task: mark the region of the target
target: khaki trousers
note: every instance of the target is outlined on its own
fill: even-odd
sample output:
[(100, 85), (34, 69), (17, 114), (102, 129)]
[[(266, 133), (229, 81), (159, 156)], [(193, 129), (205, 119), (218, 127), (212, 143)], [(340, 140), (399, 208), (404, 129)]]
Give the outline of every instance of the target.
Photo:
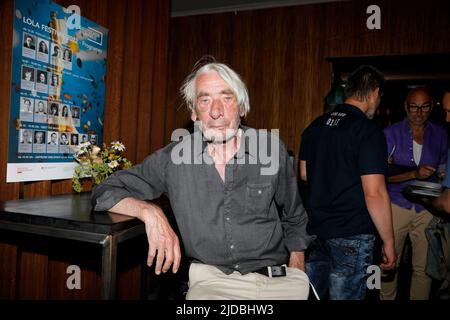
[(412, 247), (412, 268), (413, 270), (410, 289), (410, 300), (425, 300), (429, 299), (431, 284), (431, 278), (425, 272), (427, 259), (428, 243), (425, 233), (425, 229), (432, 219), (432, 215), (426, 210), (416, 213), (414, 209), (405, 209), (392, 203), (393, 226), (395, 239), (395, 247), (398, 255), (397, 264), (397, 269), (383, 273), (381, 285), (380, 296), (381, 300), (395, 300), (397, 291), (398, 266), (401, 260), (401, 254), (408, 234), (410, 238)]
[(257, 273), (250, 273), (243, 275), (236, 271), (229, 275), (224, 273), (216, 267), (198, 263), (192, 263), (189, 272), (189, 290), (186, 297), (187, 300), (290, 300), (307, 300), (309, 292), (309, 280), (306, 274), (301, 270), (294, 268), (287, 268), (287, 276), (283, 277), (275, 277), (271, 278)]

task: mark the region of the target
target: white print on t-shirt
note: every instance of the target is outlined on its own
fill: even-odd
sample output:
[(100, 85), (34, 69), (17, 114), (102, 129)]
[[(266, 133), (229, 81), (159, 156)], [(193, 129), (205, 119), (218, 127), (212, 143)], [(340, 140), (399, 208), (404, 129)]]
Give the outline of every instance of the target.
[(333, 112), (332, 114), (331, 112), (331, 117), (327, 120), (326, 125), (331, 126), (337, 126), (341, 119), (347, 115), (346, 113), (338, 112)]

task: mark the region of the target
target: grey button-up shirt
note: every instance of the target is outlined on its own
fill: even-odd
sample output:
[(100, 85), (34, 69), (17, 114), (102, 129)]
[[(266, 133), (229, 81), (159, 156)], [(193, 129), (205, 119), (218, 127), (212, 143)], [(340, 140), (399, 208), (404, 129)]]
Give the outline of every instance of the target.
[[(144, 200), (152, 200), (164, 193), (168, 196), (180, 231), (186, 255), (199, 262), (215, 266), (228, 274), (236, 270), (244, 274), (266, 266), (288, 263), (290, 251), (304, 251), (313, 238), (306, 233), (307, 216), (299, 195), (293, 167), (285, 148), (276, 136), (244, 127), (240, 148), (235, 156), (225, 166), (225, 182), (221, 179), (208, 152), (200, 132), (186, 136), (180, 141), (172, 143), (149, 156), (142, 163), (127, 170), (118, 171), (93, 190), (92, 198), (95, 211), (106, 211), (126, 196)], [(267, 149), (275, 151), (266, 153)]]

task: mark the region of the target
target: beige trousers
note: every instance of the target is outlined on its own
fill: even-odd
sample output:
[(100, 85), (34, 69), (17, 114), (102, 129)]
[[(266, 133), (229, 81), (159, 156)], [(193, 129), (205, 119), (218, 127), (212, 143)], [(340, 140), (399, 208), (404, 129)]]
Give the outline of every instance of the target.
[[(414, 209), (405, 209), (392, 203), (393, 226), (395, 239), (395, 247), (398, 255), (397, 268), (401, 259), (401, 254), (408, 234), (410, 238), (412, 247), (412, 268), (413, 270), (410, 289), (410, 300), (425, 300), (429, 299), (431, 284), (431, 278), (425, 272), (427, 259), (428, 243), (425, 233), (425, 229), (432, 219), (432, 215), (426, 210), (416, 213)], [(383, 273), (381, 285), (380, 296), (381, 300), (395, 300), (397, 292), (397, 269), (394, 271), (390, 271)]]
[(306, 274), (301, 270), (294, 268), (287, 268), (287, 276), (283, 277), (275, 277), (271, 278), (257, 273), (250, 273), (243, 275), (236, 271), (229, 275), (227, 275), (217, 268), (213, 266), (197, 263), (192, 263), (189, 272), (189, 290), (186, 297), (187, 300), (307, 300), (309, 292), (309, 280)]

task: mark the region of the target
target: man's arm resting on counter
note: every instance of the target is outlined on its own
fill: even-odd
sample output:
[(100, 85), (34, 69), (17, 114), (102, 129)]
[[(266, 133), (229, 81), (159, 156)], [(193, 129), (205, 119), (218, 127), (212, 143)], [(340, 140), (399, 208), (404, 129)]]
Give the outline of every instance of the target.
[(383, 242), (383, 262), (380, 266), (384, 269), (390, 269), (395, 267), (396, 256), (395, 249), (391, 210), (390, 199), (386, 187), (384, 174), (370, 174), (361, 176), (361, 177), (366, 205), (372, 220)]
[(128, 197), (121, 200), (108, 210), (111, 212), (135, 217), (144, 222), (149, 246), (149, 250), (147, 264), (151, 266), (156, 255), (155, 273), (159, 275), (161, 271), (166, 273), (172, 265), (172, 270), (175, 274), (180, 266), (181, 254), (179, 239), (171, 227), (162, 209), (154, 204), (133, 198)]

